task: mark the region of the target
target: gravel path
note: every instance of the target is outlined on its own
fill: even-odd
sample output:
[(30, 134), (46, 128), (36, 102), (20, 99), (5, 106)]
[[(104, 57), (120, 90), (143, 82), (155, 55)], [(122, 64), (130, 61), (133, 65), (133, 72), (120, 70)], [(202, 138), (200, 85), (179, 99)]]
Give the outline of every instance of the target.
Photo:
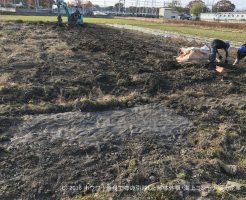
[[(160, 30), (156, 29), (146, 28), (135, 26), (123, 24), (106, 24), (109, 26), (117, 28), (131, 30), (140, 32), (157, 36), (160, 36), (166, 38), (170, 37), (174, 38), (178, 38), (187, 39), (187, 41), (195, 41), (200, 43), (200, 42), (204, 44), (204, 43), (208, 45), (214, 38), (203, 37), (186, 34), (172, 32)], [(236, 47), (241, 45), (241, 44), (237, 42), (231, 41), (232, 47)]]

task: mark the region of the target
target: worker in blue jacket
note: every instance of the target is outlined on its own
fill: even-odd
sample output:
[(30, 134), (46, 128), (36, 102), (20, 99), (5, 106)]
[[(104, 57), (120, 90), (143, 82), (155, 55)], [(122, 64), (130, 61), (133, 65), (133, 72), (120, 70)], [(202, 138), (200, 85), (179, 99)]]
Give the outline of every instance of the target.
[[(246, 44), (242, 44), (244, 45), (240, 46), (237, 52), (237, 56), (235, 61), (233, 65), (235, 65), (239, 63), (241, 59), (242, 60), (245, 56), (246, 58)], [(246, 63), (246, 60), (245, 61)]]

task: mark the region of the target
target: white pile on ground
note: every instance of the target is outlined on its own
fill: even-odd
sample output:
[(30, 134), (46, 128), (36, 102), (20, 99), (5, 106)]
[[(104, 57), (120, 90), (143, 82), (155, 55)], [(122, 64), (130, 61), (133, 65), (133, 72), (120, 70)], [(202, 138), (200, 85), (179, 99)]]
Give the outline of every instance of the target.
[(115, 137), (118, 139), (125, 138), (128, 140), (135, 135), (141, 134), (143, 135), (156, 134), (164, 138), (177, 136), (183, 134), (185, 131), (190, 129), (193, 125), (189, 120), (176, 114), (171, 110), (164, 107), (163, 105), (151, 104), (127, 109), (97, 112), (83, 113), (85, 112), (73, 112), (54, 114), (46, 114), (34, 116), (32, 115), (27, 115), (23, 117), (23, 122), (16, 127), (13, 127), (10, 131), (15, 134), (9, 145), (10, 148), (18, 148), (19, 145), (29, 145), (35, 148), (41, 145), (45, 146), (49, 143), (57, 141), (64, 141), (64, 144), (75, 143), (79, 145), (96, 145), (101, 142), (105, 142)]
[(179, 56), (176, 58), (177, 62), (182, 63), (207, 63), (209, 62), (210, 50), (207, 46), (204, 46), (200, 48), (194, 47), (184, 48), (180, 48), (179, 52)]

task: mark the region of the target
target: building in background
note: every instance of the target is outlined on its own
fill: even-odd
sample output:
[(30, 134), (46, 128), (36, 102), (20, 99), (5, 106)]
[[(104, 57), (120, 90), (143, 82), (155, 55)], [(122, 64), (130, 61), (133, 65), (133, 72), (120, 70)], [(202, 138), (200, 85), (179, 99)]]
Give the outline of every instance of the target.
[(159, 7), (159, 16), (160, 18), (169, 19), (179, 19), (179, 13), (177, 11), (173, 11), (172, 8), (165, 7), (161, 7), (160, 9)]

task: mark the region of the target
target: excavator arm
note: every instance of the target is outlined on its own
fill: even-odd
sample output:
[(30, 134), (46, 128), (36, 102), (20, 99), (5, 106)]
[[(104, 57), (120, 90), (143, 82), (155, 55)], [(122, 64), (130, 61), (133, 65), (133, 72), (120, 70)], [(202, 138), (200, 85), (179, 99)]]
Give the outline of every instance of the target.
[(71, 17), (71, 16), (68, 9), (67, 5), (64, 1), (62, 5), (66, 13), (68, 20), (69, 22), (69, 20)]
[(70, 15), (69, 10), (66, 3), (62, 0), (57, 0), (56, 3), (57, 3), (58, 13), (58, 18), (60, 16), (61, 18), (61, 10), (60, 10), (62, 6), (64, 10), (65, 10), (67, 18), (68, 24), (70, 25), (72, 20), (71, 17), (71, 13)]

